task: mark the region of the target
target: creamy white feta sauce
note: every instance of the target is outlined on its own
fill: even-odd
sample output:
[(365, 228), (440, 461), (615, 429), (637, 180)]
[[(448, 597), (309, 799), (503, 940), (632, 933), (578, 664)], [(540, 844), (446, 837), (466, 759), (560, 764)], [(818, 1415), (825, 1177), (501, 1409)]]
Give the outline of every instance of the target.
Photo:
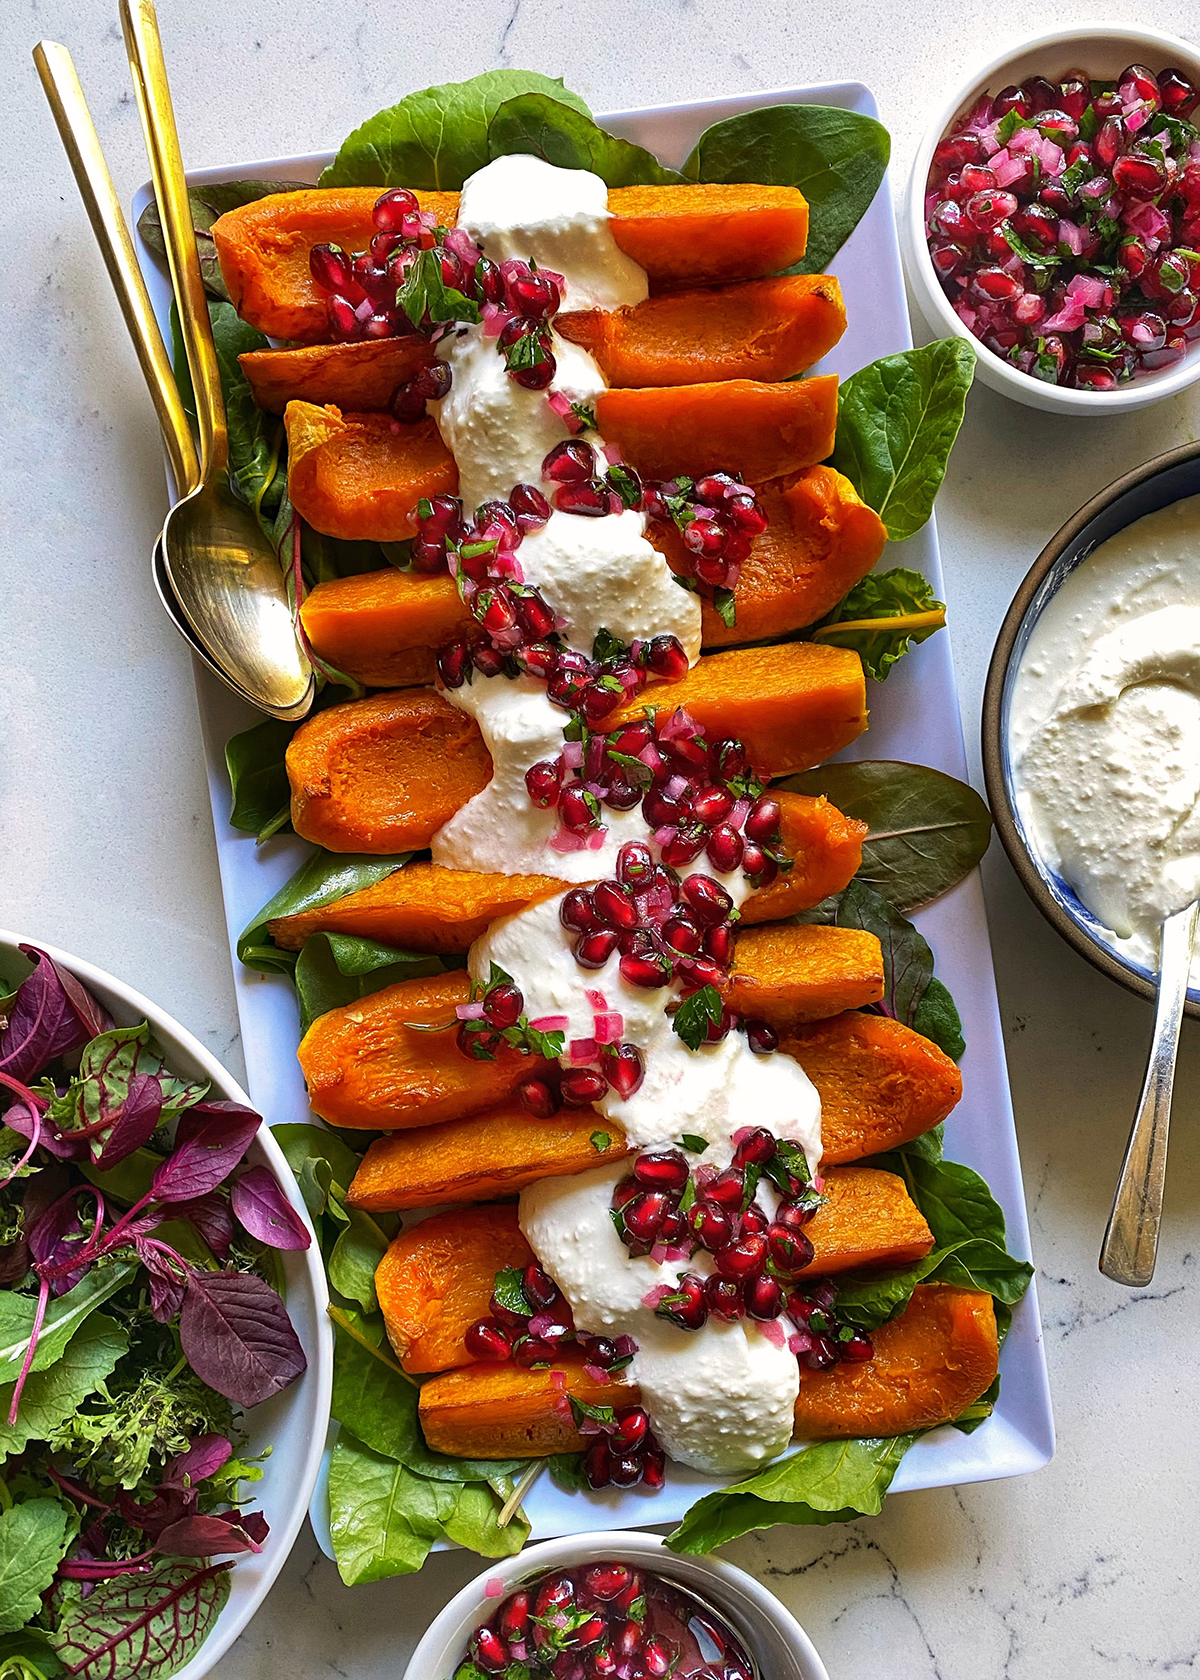
[[(1101, 937), (1117, 951), (1154, 971), (1162, 920), (1200, 896), (1200, 495), (1145, 516), (1109, 539), (1076, 568), (1044, 610), (1019, 667), (1013, 696), (1012, 735), (1017, 804), (1037, 847), (1102, 925)], [(1193, 963), (1191, 984), (1200, 986), (1200, 952)]]
[[(713, 1263), (701, 1252), (687, 1264), (632, 1257), (617, 1236), (608, 1211), (621, 1165), (542, 1181), (522, 1192), (520, 1218), (529, 1243), (571, 1303), (577, 1325), (589, 1333), (632, 1334), (640, 1346), (631, 1369), (664, 1449), (680, 1461), (714, 1473), (747, 1469), (782, 1451), (789, 1442), (799, 1378), (796, 1358), (752, 1324), (711, 1320), (701, 1332), (679, 1331), (642, 1304), (649, 1290)], [(797, 1062), (785, 1055), (755, 1056), (739, 1032), (692, 1053), (675, 1033), (663, 1010), (671, 992), (631, 987), (622, 979), (616, 954), (597, 972), (579, 968), (555, 898), (495, 923), (471, 949), (471, 975), (485, 980), (494, 961), (522, 987), (528, 1017), (567, 1016), (566, 1040), (593, 1036), (592, 990), (623, 1016), (623, 1039), (641, 1049), (646, 1071), (641, 1087), (625, 1100), (612, 1090), (596, 1106), (640, 1148), (675, 1143), (685, 1131), (708, 1140), (700, 1161), (726, 1167), (738, 1128), (762, 1125), (802, 1146), (814, 1172), (820, 1161), (820, 1097)], [(592, 881), (611, 874), (623, 842), (649, 839), (641, 810), (603, 813), (607, 831), (598, 848), (559, 853), (548, 844), (558, 825), (556, 814), (532, 806), (523, 781), (527, 767), (562, 751), (565, 716), (534, 680), (476, 676), (446, 697), (476, 719), (493, 761), (493, 778), (433, 839), (433, 859), (444, 866)], [(564, 639), (588, 654), (601, 627), (626, 641), (672, 632), (694, 663), (700, 653), (700, 601), (675, 583), (665, 562), (646, 539), (642, 513), (590, 518), (558, 512), (516, 551), (521, 570), (565, 624)], [(566, 277), (565, 306), (614, 308), (646, 297), (646, 275), (620, 251), (611, 235), (604, 182), (585, 171), (558, 170), (532, 157), (508, 157), (490, 164), (465, 184), (459, 219), (493, 261), (528, 257)], [(569, 432), (542, 392), (525, 391), (506, 375), (503, 355), (479, 326), (444, 338), (438, 352), (454, 371), (451, 391), (430, 409), (457, 461), (464, 507), (507, 497), (516, 483), (539, 483), (543, 458)], [(605, 386), (593, 358), (554, 336), (555, 390), (586, 402)], [(739, 872), (719, 878), (739, 905), (749, 889)]]

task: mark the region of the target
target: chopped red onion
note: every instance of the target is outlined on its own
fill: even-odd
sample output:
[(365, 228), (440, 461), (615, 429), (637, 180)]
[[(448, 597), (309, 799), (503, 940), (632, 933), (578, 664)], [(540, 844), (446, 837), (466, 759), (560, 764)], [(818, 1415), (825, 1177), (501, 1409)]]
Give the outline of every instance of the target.
[(581, 1066), (586, 1065), (596, 1060), (598, 1055), (598, 1047), (597, 1040), (593, 1037), (571, 1040), (568, 1049), (568, 1061), (571, 1066)]
[(479, 1000), (456, 1006), (456, 1017), (462, 1021), (483, 1019), (485, 1015), (485, 1004), (483, 1000)]

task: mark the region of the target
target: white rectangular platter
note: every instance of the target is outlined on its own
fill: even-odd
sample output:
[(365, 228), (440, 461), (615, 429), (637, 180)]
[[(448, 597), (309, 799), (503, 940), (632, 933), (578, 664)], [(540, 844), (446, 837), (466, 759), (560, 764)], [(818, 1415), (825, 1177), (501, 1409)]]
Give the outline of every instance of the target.
[[(982, 891), (977, 874), (914, 918), (934, 949), (938, 975), (954, 994), (965, 1030), (964, 1096), (947, 1125), (947, 1154), (982, 1173), (1005, 1211), (1012, 1251), (1029, 1256), (1028, 1230)], [(970, 1436), (945, 1427), (922, 1438), (902, 1461), (893, 1491), (960, 1484), (1021, 1474), (1041, 1468), (1053, 1454), (1054, 1436), (1035, 1288), (1031, 1288), (1016, 1313), (1002, 1356), (1002, 1390), (994, 1416)], [(965, 779), (966, 764), (949, 635), (942, 632), (906, 656), (884, 685), (869, 684), (870, 730), (843, 756), (913, 760)], [(230, 943), (312, 850), (294, 835), (278, 836), (262, 847), (229, 826), (230, 792), (224, 762), (225, 741), (258, 719), (196, 662), (196, 681)], [(887, 177), (867, 213), (832, 265), (844, 292), (849, 327), (835, 350), (816, 370), (847, 376), (865, 364), (912, 345)], [(311, 1119), (295, 1052), (300, 1036), (296, 1000), (287, 979), (249, 971), (234, 961), (235, 983), (250, 1095), (271, 1124)], [(651, 150), (669, 165), (679, 166), (705, 127), (750, 109), (787, 102), (828, 104), (877, 116), (875, 99), (862, 83), (837, 83), (601, 115), (603, 126)], [(665, 1488), (655, 1496), (640, 1489), (566, 1495), (544, 1475), (525, 1501), (535, 1539), (605, 1527), (674, 1523), (698, 1497), (722, 1484), (672, 1465)], [(331, 153), (243, 163), (191, 173), (193, 184), (244, 178), (315, 181)], [(888, 547), (882, 565), (905, 565), (922, 572), (945, 598), (933, 521), (905, 544)], [(170, 292), (163, 275), (139, 241), (139, 255), (165, 333)], [(319, 1535), (327, 1526), (319, 1489), (312, 1515)], [(135, 218), (151, 195), (144, 187), (134, 200)], [(347, 130), (363, 116), (347, 112)]]

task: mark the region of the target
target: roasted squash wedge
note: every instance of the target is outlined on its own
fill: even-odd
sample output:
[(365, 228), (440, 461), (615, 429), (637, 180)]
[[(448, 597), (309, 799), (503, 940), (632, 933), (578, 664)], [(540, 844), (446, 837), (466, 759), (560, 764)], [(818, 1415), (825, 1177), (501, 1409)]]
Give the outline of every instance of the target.
[(885, 1437), (933, 1427), (956, 1419), (985, 1392), (997, 1375), (999, 1351), (994, 1307), (991, 1295), (947, 1286), (919, 1285), (903, 1313), (873, 1332), (874, 1358), (861, 1364), (843, 1362), (822, 1373), (800, 1368), (800, 1391), (795, 1406), (795, 1433), (799, 1438)]
[(238, 359), (257, 407), (282, 416), (289, 401), (297, 400), (317, 405), (331, 404), (348, 411), (386, 410), (399, 385), (408, 381), (434, 359), (433, 348), (427, 338), (414, 334), (403, 337), (348, 343), (310, 345), (243, 353)]
[(867, 1267), (901, 1267), (920, 1259), (934, 1247), (933, 1235), (898, 1175), (868, 1167), (842, 1166), (824, 1171), (823, 1192), (825, 1200), (805, 1229), (814, 1249), (813, 1259), (800, 1277), (821, 1276)]
[(740, 1015), (767, 1020), (777, 1031), (785, 1033), (797, 1025), (875, 1002), (883, 995), (884, 979), (880, 942), (875, 935), (858, 929), (773, 923), (744, 929), (735, 944), (734, 965), (726, 995), (730, 1007)]
[(641, 1393), (634, 1384), (598, 1380), (589, 1375), (582, 1362), (564, 1353), (549, 1369), (526, 1369), (510, 1362), (472, 1365), (432, 1377), (421, 1386), (418, 1415), (429, 1448), (463, 1458), (533, 1458), (580, 1449), (585, 1445), (574, 1424), (568, 1395), (593, 1406), (624, 1406), (637, 1404)]
[(284, 414), (289, 447), (288, 492), (298, 512), (320, 533), (347, 540), (406, 541), (414, 535), (412, 517), (421, 497), (455, 493), (458, 487), (458, 468), (431, 418), (406, 426), (383, 414), (343, 414), (336, 408), (291, 401)]
[(437, 1213), (400, 1233), (392, 1242), (375, 1271), (376, 1288), (389, 1339), (404, 1370), (420, 1375), (473, 1363), (464, 1343), (465, 1332), (478, 1320), (487, 1316), (497, 1270), (526, 1266), (534, 1256), (519, 1228), (516, 1204), (512, 1202)]

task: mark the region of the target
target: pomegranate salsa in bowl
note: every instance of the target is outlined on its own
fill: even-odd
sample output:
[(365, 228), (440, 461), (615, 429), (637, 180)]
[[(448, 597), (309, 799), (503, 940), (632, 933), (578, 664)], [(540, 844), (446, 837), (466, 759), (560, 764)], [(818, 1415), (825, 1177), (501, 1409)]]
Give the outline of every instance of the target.
[(1091, 80), (1084, 69), (1068, 71), (1055, 82), (1038, 75), (977, 98), (935, 146), (925, 197), (925, 234), (933, 269), (954, 312), (975, 338), (1021, 373), (1046, 383), (1101, 393), (1180, 362), (1200, 335), (1200, 133), (1193, 121), (1200, 95), (1194, 80), (1175, 66), (1153, 71), (1135, 62), (1114, 79)]

